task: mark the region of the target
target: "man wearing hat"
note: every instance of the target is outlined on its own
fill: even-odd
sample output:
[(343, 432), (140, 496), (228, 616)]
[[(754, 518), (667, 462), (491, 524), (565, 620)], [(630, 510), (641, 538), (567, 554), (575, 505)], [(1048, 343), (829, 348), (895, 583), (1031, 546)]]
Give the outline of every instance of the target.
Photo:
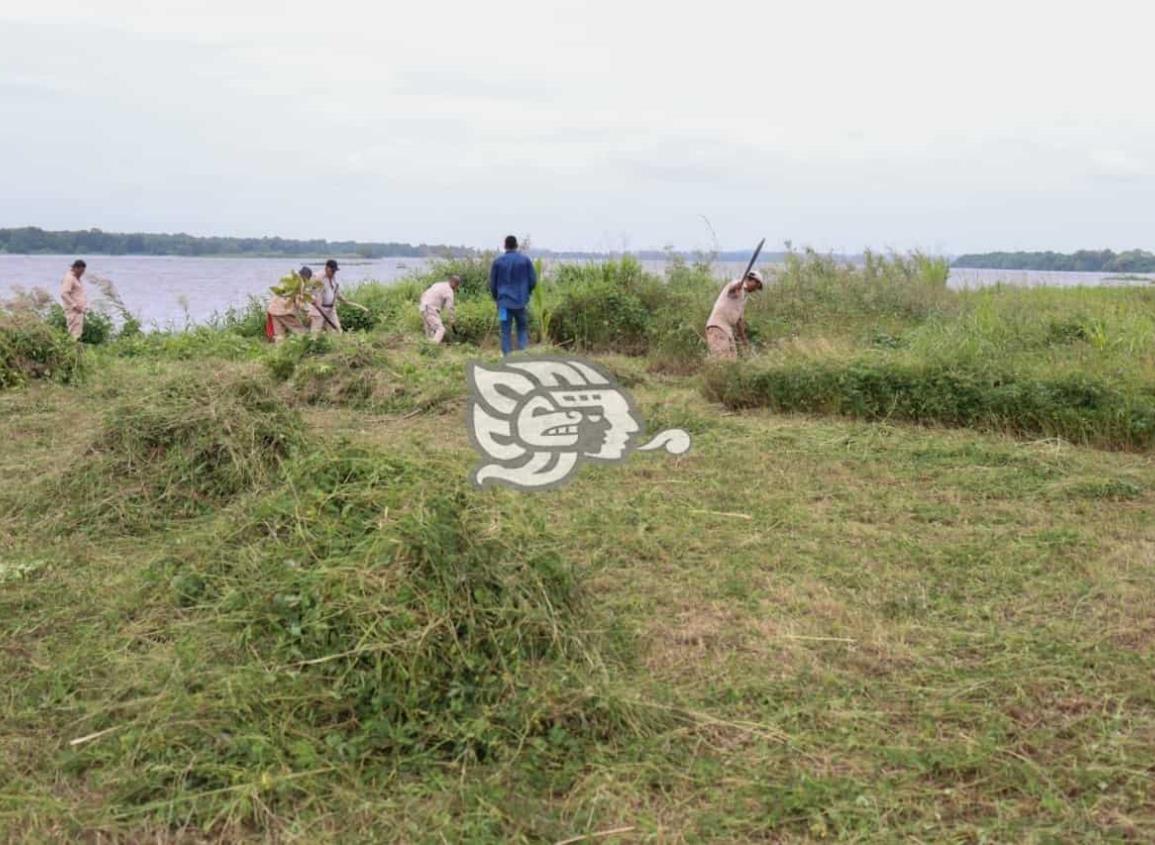
[(706, 325), (705, 334), (710, 357), (721, 359), (735, 359), (737, 355), (737, 342), (747, 343), (745, 322), (743, 316), (748, 294), (763, 289), (763, 277), (758, 271), (752, 270), (744, 278), (728, 283), (719, 294)]
[(347, 302), (340, 294), (339, 284), (336, 280), (335, 276), (339, 268), (337, 260), (329, 259), (325, 264), (325, 268), (320, 280), (321, 286), (319, 293), (315, 296), (309, 314), (310, 330), (313, 334), (328, 331), (341, 332), (341, 326), (336, 307), (337, 302)]

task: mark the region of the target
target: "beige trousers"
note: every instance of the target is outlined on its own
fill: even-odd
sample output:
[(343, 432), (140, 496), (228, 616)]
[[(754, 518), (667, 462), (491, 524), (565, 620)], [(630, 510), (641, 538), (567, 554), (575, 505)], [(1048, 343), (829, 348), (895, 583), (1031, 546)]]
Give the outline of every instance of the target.
[(706, 330), (706, 340), (710, 357), (721, 359), (737, 359), (736, 345), (733, 337), (717, 326), (708, 326)]
[[(309, 315), (310, 325), (309, 330), (313, 334), (330, 331), (341, 332), (341, 323), (335, 305), (326, 307), (314, 302), (310, 309)], [(329, 322), (321, 312), (322, 307), (325, 315), (329, 317)]]
[(445, 335), (446, 330), (440, 316), (440, 312), (434, 307), (427, 307), (422, 310), (425, 336), (435, 344), (441, 343)]
[(79, 340), (83, 332), (85, 316), (85, 312), (81, 310), (71, 310), (66, 312), (67, 331), (75, 340)]
[(288, 334), (295, 333), (306, 333), (308, 330), (297, 316), (291, 314), (289, 315), (270, 315), (273, 325), (273, 343), (281, 342)]

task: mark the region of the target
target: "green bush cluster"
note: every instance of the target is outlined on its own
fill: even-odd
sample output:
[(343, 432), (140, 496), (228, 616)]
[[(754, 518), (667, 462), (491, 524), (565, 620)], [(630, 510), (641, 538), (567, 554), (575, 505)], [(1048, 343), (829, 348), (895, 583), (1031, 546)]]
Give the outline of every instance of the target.
[[(105, 344), (116, 337), (116, 331), (112, 318), (107, 314), (101, 311), (93, 309), (86, 313), (81, 335), (80, 341), (86, 344), (93, 345)], [(54, 303), (49, 309), (45, 319), (48, 324), (59, 331), (67, 333), (67, 319), (62, 306)], [(139, 323), (132, 331), (139, 332)]]
[(75, 342), (66, 333), (31, 315), (12, 314), (0, 316), (0, 389), (17, 386), (31, 379), (53, 379), (63, 382), (73, 381), (80, 373), (80, 355)]
[(663, 322), (668, 322), (681, 301), (676, 291), (665, 284), (662, 279), (645, 271), (637, 260), (627, 256), (621, 259), (598, 264), (563, 264), (556, 268), (552, 282), (554, 293), (548, 326), (550, 340), (557, 345), (579, 351), (611, 351), (641, 356), (649, 351), (655, 338), (661, 335)]

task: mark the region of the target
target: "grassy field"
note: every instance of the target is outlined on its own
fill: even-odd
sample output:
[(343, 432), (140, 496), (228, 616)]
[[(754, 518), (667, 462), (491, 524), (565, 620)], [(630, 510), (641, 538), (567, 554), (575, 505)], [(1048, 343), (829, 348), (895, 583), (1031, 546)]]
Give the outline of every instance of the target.
[[(749, 313), (758, 354), (731, 367), (702, 367), (693, 343), (668, 341), (712, 295), (693, 267), (675, 271), (663, 291), (628, 267), (596, 268), (601, 277), (550, 281), (537, 320), (610, 370), (633, 392), (650, 430), (684, 426), (695, 441), (685, 457), (634, 454), (623, 466), (585, 467), (569, 487), (538, 495), (472, 490), (465, 482), (474, 460), (464, 426), (464, 363), (494, 356), (492, 329), (478, 304), (474, 341), (433, 350), (416, 338), (413, 316), (379, 290), (376, 322), (364, 333), (271, 349), (232, 325), (167, 337), (122, 338), (0, 393), (0, 581), (0, 835), (9, 841), (701, 841), (1144, 842), (1155, 838), (1155, 460), (1148, 441), (1118, 435), (1121, 417), (1087, 406), (1082, 439), (988, 417), (921, 426), (839, 404), (846, 371), (941, 365), (949, 372), (1010, 374), (1020, 381), (1080, 376), (1141, 410), (1153, 383), (1151, 290), (951, 293), (913, 259), (850, 272), (801, 256)], [(571, 305), (612, 284), (646, 307), (614, 326), (575, 322)], [(827, 371), (829, 404), (799, 415), (770, 373)], [(746, 401), (715, 401), (725, 386), (753, 391)]]

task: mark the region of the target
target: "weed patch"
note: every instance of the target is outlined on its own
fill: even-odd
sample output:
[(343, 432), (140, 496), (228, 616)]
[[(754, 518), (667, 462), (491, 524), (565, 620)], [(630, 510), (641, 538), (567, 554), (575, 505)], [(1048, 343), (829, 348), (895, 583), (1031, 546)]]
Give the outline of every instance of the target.
[(32, 315), (0, 315), (0, 389), (22, 385), (30, 379), (51, 379), (67, 383), (75, 380), (80, 372), (80, 353), (75, 342), (67, 335)]

